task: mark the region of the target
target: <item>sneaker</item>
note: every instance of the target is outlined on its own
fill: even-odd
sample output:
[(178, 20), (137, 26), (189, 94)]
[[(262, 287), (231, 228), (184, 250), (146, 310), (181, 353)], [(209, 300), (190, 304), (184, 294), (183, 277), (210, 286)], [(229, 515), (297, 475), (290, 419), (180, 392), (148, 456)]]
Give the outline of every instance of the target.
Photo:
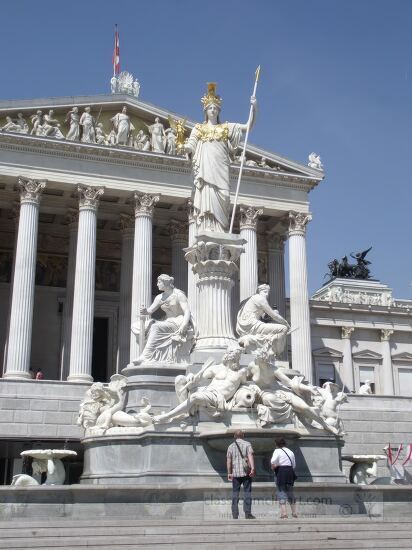
[(238, 515), (234, 515), (233, 514), (232, 519), (237, 519), (240, 517)]
[(256, 517), (254, 515), (250, 514), (246, 514), (245, 517), (245, 519), (256, 519)]

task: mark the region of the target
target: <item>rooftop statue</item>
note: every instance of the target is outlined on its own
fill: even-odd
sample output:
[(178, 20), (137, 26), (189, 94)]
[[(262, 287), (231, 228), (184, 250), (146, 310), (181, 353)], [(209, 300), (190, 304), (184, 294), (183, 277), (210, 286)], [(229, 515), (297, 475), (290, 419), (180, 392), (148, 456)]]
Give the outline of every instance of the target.
[(66, 136), (66, 140), (79, 141), (80, 137), (80, 116), (78, 111), (78, 107), (73, 107), (73, 109), (67, 113), (65, 120), (66, 123), (69, 122), (69, 130)]
[(90, 107), (86, 107), (80, 119), (80, 124), (82, 127), (82, 134), (81, 141), (85, 143), (96, 143), (95, 126), (95, 120), (90, 111), (91, 111)]
[(52, 137), (59, 139), (64, 139), (64, 135), (62, 133), (60, 129), (60, 124), (58, 120), (53, 118), (54, 112), (53, 110), (49, 110), (49, 112), (43, 116), (42, 134), (43, 136)]
[(319, 170), (323, 170), (323, 164), (322, 164), (320, 156), (313, 152), (309, 154), (308, 161), (308, 166)]
[[(230, 189), (229, 170), (231, 159), (233, 160), (243, 134), (247, 130), (248, 124), (228, 123), (221, 123), (219, 118), (222, 101), (216, 93), (216, 83), (209, 83), (207, 93), (201, 100), (205, 116), (205, 122), (195, 125), (185, 146), (185, 150), (192, 160), (194, 176), (193, 206), (195, 219), (199, 230), (208, 230), (220, 232), (227, 232), (229, 228), (229, 218), (230, 202), (229, 193)], [(256, 100), (253, 96), (250, 101), (253, 107), (250, 128), (255, 120), (256, 106)]]
[(111, 118), (114, 128), (116, 132), (116, 145), (128, 145), (131, 131), (135, 129), (134, 125), (131, 123), (130, 118), (127, 114), (127, 108), (128, 107), (124, 106), (121, 113), (117, 113), (114, 117)]
[(367, 266), (372, 263), (365, 259), (365, 257), (372, 248), (372, 246), (366, 250), (355, 254), (351, 253), (350, 256), (356, 260), (356, 264), (350, 264), (347, 256), (344, 256), (340, 262), (336, 259), (332, 260), (328, 265), (330, 272), (324, 276), (329, 276), (329, 281), (337, 277), (341, 278), (360, 279), (365, 280), (370, 278), (370, 270)]
[(111, 94), (126, 94), (134, 96), (137, 100), (140, 90), (140, 85), (137, 79), (134, 79), (133, 75), (127, 71), (123, 71), (118, 75), (112, 77), (110, 82), (111, 84)]
[(146, 125), (150, 134), (151, 138), (150, 137), (151, 147), (152, 151), (156, 153), (164, 153), (166, 144), (166, 136), (163, 124), (160, 121), (159, 117), (155, 117), (155, 123), (151, 125)]

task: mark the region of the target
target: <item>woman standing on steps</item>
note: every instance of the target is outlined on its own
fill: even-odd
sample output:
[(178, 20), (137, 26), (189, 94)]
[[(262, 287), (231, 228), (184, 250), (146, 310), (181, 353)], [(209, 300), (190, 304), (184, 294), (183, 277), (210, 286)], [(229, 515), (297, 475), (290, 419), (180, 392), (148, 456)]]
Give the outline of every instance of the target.
[(292, 517), (297, 518), (296, 505), (293, 488), (296, 477), (295, 471), (296, 465), (294, 452), (286, 447), (286, 442), (282, 437), (275, 440), (276, 446), (271, 461), (271, 467), (275, 473), (280, 509), (280, 518), (285, 520), (288, 516), (287, 514), (286, 501), (291, 505)]

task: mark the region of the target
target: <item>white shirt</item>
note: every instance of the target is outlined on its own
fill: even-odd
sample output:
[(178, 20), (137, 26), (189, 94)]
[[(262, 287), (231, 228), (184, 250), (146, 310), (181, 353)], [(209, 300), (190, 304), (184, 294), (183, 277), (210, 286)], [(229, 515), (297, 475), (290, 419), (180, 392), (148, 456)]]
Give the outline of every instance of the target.
[[(271, 464), (274, 466), (292, 466), (295, 470), (296, 466), (295, 455), (289, 448), (284, 447), (284, 451), (280, 448), (275, 449), (271, 459)], [(289, 459), (287, 455), (291, 458)]]

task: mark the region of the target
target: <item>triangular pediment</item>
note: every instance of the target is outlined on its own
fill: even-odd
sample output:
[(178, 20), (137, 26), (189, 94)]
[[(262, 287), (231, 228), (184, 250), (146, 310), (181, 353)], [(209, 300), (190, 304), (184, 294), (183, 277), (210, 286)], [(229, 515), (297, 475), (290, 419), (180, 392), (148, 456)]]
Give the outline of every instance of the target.
[(392, 360), (395, 361), (412, 361), (412, 354), (407, 352), (404, 352), (400, 353), (392, 355)]
[[(165, 129), (169, 128), (168, 118), (179, 119), (185, 119), (185, 125), (188, 135), (195, 124), (200, 121), (192, 121), (179, 114), (140, 100), (132, 96), (124, 94), (110, 94), (106, 95), (62, 97), (27, 100), (16, 100), (0, 101), (0, 127), (3, 128), (7, 122), (6, 117), (9, 116), (13, 121), (17, 120), (17, 114), (21, 112), (29, 127), (26, 137), (32, 139), (41, 139), (41, 137), (30, 135), (33, 128), (31, 118), (39, 109), (44, 115), (52, 108), (54, 118), (59, 122), (62, 134), (66, 136), (69, 130), (69, 125), (66, 119), (67, 113), (75, 106), (79, 108), (79, 113), (83, 112), (85, 107), (91, 107), (91, 112), (97, 123), (102, 123), (104, 133), (108, 136), (112, 128), (111, 118), (125, 106), (136, 133), (141, 130), (147, 133), (147, 125), (153, 124), (155, 117), (159, 118)], [(295, 177), (307, 180), (313, 186), (323, 179), (324, 175), (321, 170), (314, 169), (253, 145), (248, 145), (246, 155), (248, 165), (244, 166), (245, 172), (282, 178)], [(7, 134), (22, 138), (23, 134), (6, 131)], [(262, 158), (266, 158), (266, 166), (260, 166)], [(62, 139), (65, 143), (72, 144), (77, 143)]]
[(312, 351), (313, 355), (317, 357), (317, 358), (321, 357), (336, 358), (342, 358), (342, 354), (343, 353), (338, 350), (328, 347), (323, 347)]
[(362, 350), (354, 353), (352, 355), (353, 358), (362, 359), (375, 359), (379, 360), (382, 359), (382, 355), (371, 350), (367, 349), (366, 350)]

